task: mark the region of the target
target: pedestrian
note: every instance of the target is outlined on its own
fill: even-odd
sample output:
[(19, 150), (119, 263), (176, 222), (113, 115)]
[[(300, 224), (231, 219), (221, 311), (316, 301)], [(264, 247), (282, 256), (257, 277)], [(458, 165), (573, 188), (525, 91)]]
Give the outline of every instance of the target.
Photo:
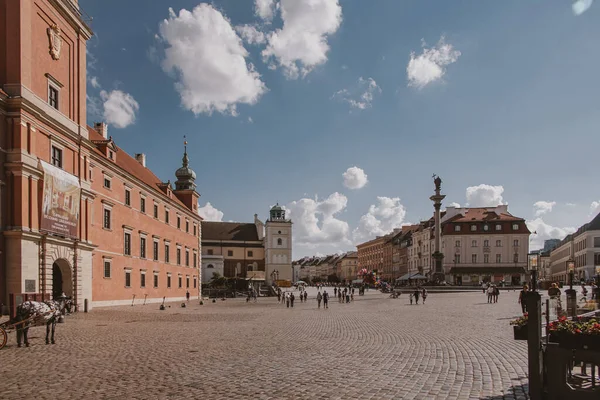
[(340, 291), (338, 291), (338, 299), (339, 303), (342, 303), (342, 292)]
[(493, 299), (494, 287), (490, 285), (487, 289), (487, 293), (488, 303), (492, 303)]
[(290, 298), (290, 305), (293, 309), (294, 306), (294, 303), (295, 297), (293, 293), (291, 293)]
[(317, 295), (318, 308), (320, 309), (321, 306), (321, 302), (323, 298), (322, 294), (319, 291)]
[(426, 289), (424, 287), (422, 290), (422, 303), (425, 304), (426, 299), (428, 295), (428, 293)]
[(186, 291), (186, 300), (188, 303), (190, 299), (190, 295), (189, 291)]
[(414, 297), (413, 293), (410, 293), (409, 297), (410, 299), (410, 303), (412, 306), (413, 302), (413, 295)]
[(338, 288), (336, 287), (334, 287), (334, 296), (338, 296), (337, 295)]
[(350, 298), (352, 303), (354, 300), (354, 293), (351, 293)]
[(306, 289), (303, 294), (304, 300), (305, 304), (307, 300), (307, 294)]
[(281, 301), (281, 291), (278, 290), (277, 294), (278, 302), (279, 304)]
[(323, 297), (323, 304), (324, 308), (328, 308), (328, 306), (329, 294), (325, 291), (324, 290)]
[(415, 288), (414, 293), (415, 303), (418, 305), (419, 298), (420, 294), (420, 290), (417, 288)]
[(347, 292), (345, 296), (346, 300), (346, 303), (349, 303), (350, 301), (350, 296)]
[(526, 297), (528, 292), (528, 285), (525, 284), (519, 295), (518, 301), (521, 305), (522, 311), (524, 315), (527, 311), (526, 301)]
[(286, 307), (289, 308), (290, 306), (290, 297), (289, 293), (286, 293)]
[(494, 303), (496, 303), (498, 302), (498, 298), (500, 293), (499, 288), (495, 285), (493, 285), (494, 290), (493, 297)]

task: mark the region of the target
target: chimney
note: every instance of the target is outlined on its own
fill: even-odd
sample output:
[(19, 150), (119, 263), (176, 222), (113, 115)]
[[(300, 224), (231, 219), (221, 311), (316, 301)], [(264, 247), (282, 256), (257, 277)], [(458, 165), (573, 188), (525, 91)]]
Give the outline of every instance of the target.
[(108, 139), (108, 131), (107, 133), (108, 128), (107, 124), (103, 122), (96, 122), (94, 125), (94, 129), (101, 135), (102, 135), (104, 139)]
[(136, 154), (135, 155), (135, 159), (144, 167), (146, 167), (146, 155), (143, 153), (138, 153)]

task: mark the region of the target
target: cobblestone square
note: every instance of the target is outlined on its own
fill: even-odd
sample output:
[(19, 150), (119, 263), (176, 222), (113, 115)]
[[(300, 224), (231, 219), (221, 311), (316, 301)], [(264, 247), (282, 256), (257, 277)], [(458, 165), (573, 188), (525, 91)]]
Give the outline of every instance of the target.
[(6, 348), (0, 351), (1, 397), (7, 399), (335, 399), (526, 399), (526, 344), (513, 339), (509, 320), (520, 313), (516, 292), (502, 292), (498, 304), (489, 304), (482, 293), (431, 293), (425, 305), (410, 305), (407, 293), (396, 299), (371, 290), (348, 305), (331, 300), (329, 310), (317, 309), (315, 291), (310, 288), (308, 303), (295, 302), (294, 308), (288, 309), (274, 298), (259, 298), (257, 303), (248, 303), (243, 299), (230, 299), (202, 305), (191, 301), (186, 309), (172, 303), (166, 311), (159, 311), (157, 304), (95, 309), (87, 314), (81, 312), (67, 317), (66, 323), (57, 325), (55, 345), (44, 345), (44, 327), (30, 329), (31, 348), (16, 348), (16, 334), (11, 334)]

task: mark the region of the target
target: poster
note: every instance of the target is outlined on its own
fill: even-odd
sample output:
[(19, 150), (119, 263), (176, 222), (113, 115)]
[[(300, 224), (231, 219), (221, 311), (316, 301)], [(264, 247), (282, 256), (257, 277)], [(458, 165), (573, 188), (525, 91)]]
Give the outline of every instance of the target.
[(80, 186), (77, 178), (61, 169), (40, 160), (44, 172), (43, 197), (41, 215), (41, 230), (64, 236), (77, 237), (77, 226), (79, 214), (80, 196)]

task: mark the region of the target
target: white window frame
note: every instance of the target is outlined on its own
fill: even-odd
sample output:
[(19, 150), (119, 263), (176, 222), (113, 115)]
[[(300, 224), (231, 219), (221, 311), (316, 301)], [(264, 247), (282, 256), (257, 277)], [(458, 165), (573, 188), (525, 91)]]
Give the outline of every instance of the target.
[(159, 286), (159, 271), (153, 271), (153, 288), (158, 288)]
[[(108, 173), (103, 173), (103, 188), (105, 189), (112, 190), (112, 176), (107, 174)], [(109, 186), (106, 186), (106, 183), (108, 180)]]
[[(146, 288), (146, 283), (147, 285), (146, 278), (146, 270), (140, 270), (140, 288)], [(143, 280), (143, 286), (142, 283), (142, 276), (144, 277)]]
[[(124, 287), (127, 288), (132, 288), (131, 282), (132, 276), (132, 269), (128, 267), (127, 267), (125, 268), (124, 269), (125, 276), (124, 279), (125, 279), (124, 283)], [(127, 286), (127, 274), (129, 274), (129, 286)]]
[(512, 225), (512, 229), (513, 231), (517, 231), (519, 228), (519, 224), (515, 224), (517, 223), (513, 224)]
[[(45, 74), (47, 81), (47, 104), (54, 109), (60, 111), (61, 88), (65, 86), (61, 82), (48, 73)], [(51, 88), (55, 90), (57, 95), (56, 98), (56, 107), (52, 106), (50, 102), (50, 94)]]
[[(59, 144), (55, 141), (51, 141), (50, 151), (50, 155), (49, 160), (50, 158), (50, 164), (58, 168), (63, 169), (64, 164), (64, 160), (65, 148), (63, 145)], [(60, 151), (60, 166), (55, 165), (53, 161), (53, 149), (55, 148)]]
[(454, 227), (454, 231), (456, 232), (460, 232), (461, 230), (461, 226), (459, 225), (455, 225)]
[[(107, 200), (102, 200), (102, 228), (106, 230), (112, 231), (113, 229), (113, 218), (112, 212), (113, 204), (106, 201)], [(109, 225), (107, 228), (105, 225), (105, 211), (109, 211), (110, 215), (109, 221)]]
[(496, 224), (495, 226), (495, 230), (497, 231), (501, 231), (502, 229), (502, 225), (500, 224)]

